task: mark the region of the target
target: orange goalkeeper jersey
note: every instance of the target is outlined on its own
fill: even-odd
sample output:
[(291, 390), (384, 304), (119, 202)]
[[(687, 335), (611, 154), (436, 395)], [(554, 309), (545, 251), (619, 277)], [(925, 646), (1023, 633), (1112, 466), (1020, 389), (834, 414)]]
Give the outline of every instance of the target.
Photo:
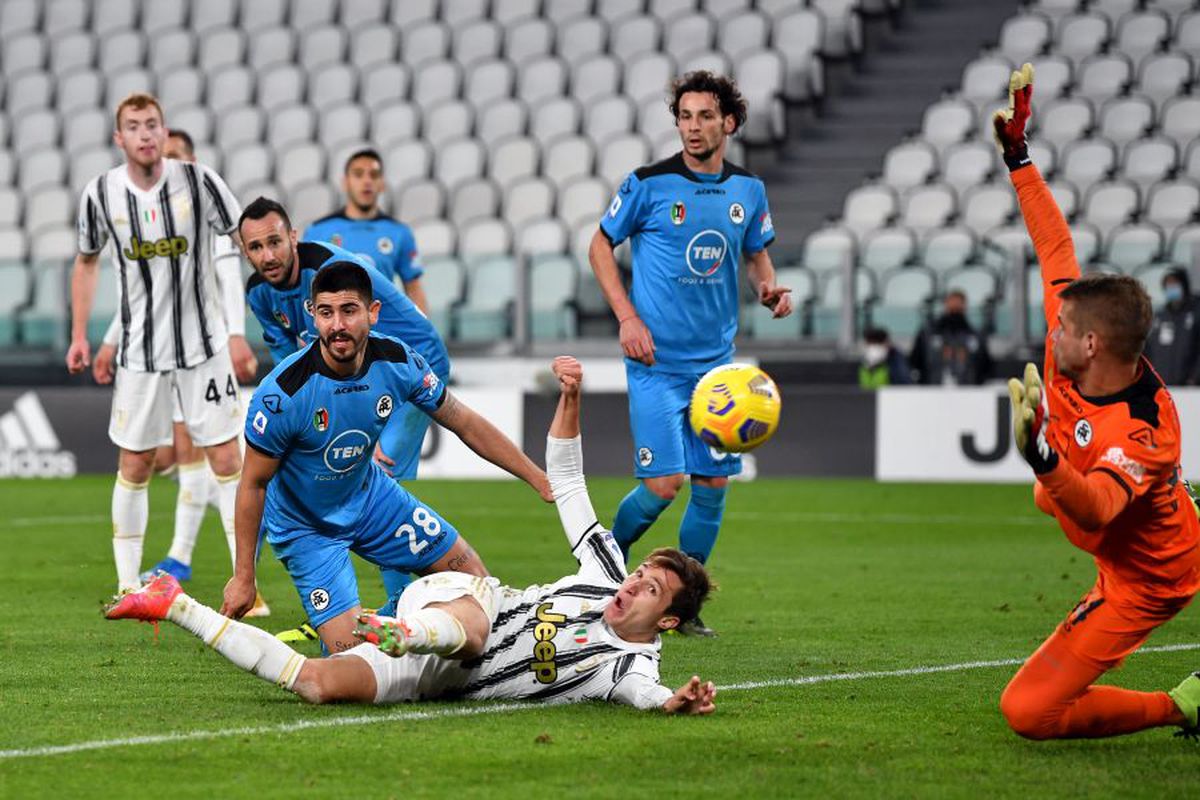
[(1104, 471), (1124, 489), (1131, 502), (1102, 530), (1085, 531), (1063, 513), (1040, 483), (1034, 489), (1039, 507), (1055, 515), (1070, 542), (1093, 555), (1107, 591), (1165, 599), (1191, 595), (1200, 589), (1200, 522), (1180, 473), (1181, 434), (1177, 410), (1168, 391), (1146, 358), (1142, 356), (1138, 379), (1123, 391), (1104, 397), (1084, 397), (1071, 379), (1062, 376), (1055, 366), (1051, 339), (1059, 323), (1060, 292), (1080, 275), (1069, 229), (1040, 173), (1031, 164), (1012, 173), (1020, 205), (1041, 266), (1045, 314), (1049, 331), (1046, 342), (1044, 373), (1049, 414), (1046, 435), (1054, 450), (1081, 474)]

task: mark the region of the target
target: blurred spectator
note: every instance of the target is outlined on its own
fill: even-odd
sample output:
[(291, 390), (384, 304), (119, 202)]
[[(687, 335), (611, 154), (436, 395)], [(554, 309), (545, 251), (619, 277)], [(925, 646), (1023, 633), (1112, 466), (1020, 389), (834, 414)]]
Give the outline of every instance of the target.
[(992, 363), (985, 336), (972, 327), (966, 316), (967, 304), (966, 294), (959, 290), (952, 290), (945, 296), (942, 314), (924, 326), (914, 342), (910, 362), (918, 382), (927, 385), (975, 385), (983, 383), (990, 375)]
[(1195, 385), (1200, 383), (1200, 325), (1197, 325), (1200, 300), (1191, 293), (1188, 271), (1183, 268), (1173, 268), (1166, 273), (1161, 281), (1166, 302), (1156, 313), (1146, 347), (1144, 352), (1167, 385)]
[(859, 368), (859, 386), (865, 389), (876, 389), (883, 386), (911, 384), (910, 366), (903, 354), (891, 343), (888, 331), (882, 328), (869, 328), (864, 333), (863, 360)]

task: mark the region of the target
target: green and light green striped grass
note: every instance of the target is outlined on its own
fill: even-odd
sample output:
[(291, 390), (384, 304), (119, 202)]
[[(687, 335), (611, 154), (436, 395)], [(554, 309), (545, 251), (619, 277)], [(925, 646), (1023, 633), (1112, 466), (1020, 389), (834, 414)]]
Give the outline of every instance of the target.
[[(663, 662), (664, 680), (677, 685), (694, 672), (723, 686), (712, 718), (670, 718), (602, 705), (543, 707), (449, 704), (312, 707), (231, 667), (188, 634), (165, 624), (157, 646), (150, 626), (102, 621), (99, 610), (113, 583), (108, 516), (111, 478), (87, 477), (63, 483), (0, 482), (0, 757), (0, 797), (435, 797), (866, 797), (1187, 797), (1196, 794), (1200, 747), (1161, 730), (1107, 741), (1030, 743), (1006, 731), (996, 701), (1018, 658), (1029, 653), (1092, 582), (1094, 566), (1033, 509), (1027, 487), (884, 485), (854, 481), (764, 481), (734, 487), (712, 569), (722, 588), (703, 617), (722, 634), (717, 640), (667, 639)], [(557, 578), (574, 568), (552, 510), (517, 483), (423, 482), (416, 492), (454, 521), (504, 581), (518, 586)], [(1200, 662), (1200, 622), (1193, 608), (1160, 631), (1112, 680), (1134, 689), (1170, 688)], [(224, 541), (211, 514), (204, 527), (189, 592), (215, 605), (229, 567)], [(299, 619), (299, 602), (280, 566), (267, 554), (260, 584), (275, 612), (266, 627), (288, 627)], [(146, 564), (163, 555), (170, 537), (174, 487), (155, 484)], [(592, 493), (602, 520), (608, 521), (629, 480), (594, 480)], [(673, 542), (683, 505), (676, 504), (634, 553)], [(360, 569), (365, 602), (379, 600), (378, 576)]]

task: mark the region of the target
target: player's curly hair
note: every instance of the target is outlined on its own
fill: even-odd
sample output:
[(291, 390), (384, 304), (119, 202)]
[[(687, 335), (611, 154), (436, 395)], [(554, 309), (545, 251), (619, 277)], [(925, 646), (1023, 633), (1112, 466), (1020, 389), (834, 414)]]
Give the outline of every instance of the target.
[(681, 623), (691, 621), (697, 617), (703, 604), (716, 586), (711, 580), (704, 566), (697, 560), (675, 548), (658, 548), (647, 556), (644, 563), (662, 568), (674, 573), (682, 583), (665, 612), (666, 615), (677, 616)]
[(691, 92), (712, 93), (717, 99), (722, 116), (733, 116), (736, 122), (734, 131), (740, 130), (747, 120), (747, 103), (739, 90), (735, 81), (724, 76), (717, 75), (707, 70), (697, 70), (688, 73), (672, 81), (670, 88), (672, 96), (669, 107), (674, 118), (678, 120), (680, 100), (683, 94)]
[(1061, 291), (1060, 298), (1071, 303), (1073, 321), (1084, 329), (1097, 331), (1112, 354), (1124, 363), (1133, 363), (1141, 356), (1153, 322), (1153, 310), (1149, 296), (1139, 281), (1132, 276), (1098, 273), (1080, 277)]

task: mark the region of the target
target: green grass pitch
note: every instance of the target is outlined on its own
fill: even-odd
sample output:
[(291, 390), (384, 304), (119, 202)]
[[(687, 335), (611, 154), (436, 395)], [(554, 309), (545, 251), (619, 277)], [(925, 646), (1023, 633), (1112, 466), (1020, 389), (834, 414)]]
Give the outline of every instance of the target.
[[(1102, 741), (1031, 743), (1010, 734), (997, 710), (998, 695), (1016, 666), (980, 666), (828, 680), (823, 677), (1023, 658), (1047, 635), (1094, 579), (1094, 565), (1033, 508), (1028, 486), (879, 485), (863, 481), (766, 480), (734, 486), (711, 570), (722, 587), (703, 617), (722, 634), (715, 640), (667, 639), (664, 650), (663, 679), (676, 686), (694, 672), (724, 687), (712, 718), (671, 718), (601, 704), (492, 710), (487, 703), (312, 707), (236, 669), (182, 630), (164, 624), (157, 646), (149, 625), (105, 622), (98, 611), (114, 583), (108, 528), (111, 477), (86, 477), (66, 482), (0, 482), (0, 793), (0, 797), (448, 797), (955, 797), (1186, 797), (1195, 794), (1199, 748), (1162, 730)], [(419, 482), (415, 491), (458, 525), (502, 581), (519, 586), (556, 579), (574, 568), (552, 510), (516, 483)], [(1150, 647), (1105, 680), (1140, 689), (1170, 688), (1200, 662), (1200, 617), (1193, 607), (1155, 634)], [(216, 605), (229, 567), (225, 542), (211, 513), (201, 535), (190, 593)], [(299, 601), (278, 563), (266, 554), (259, 582), (274, 611), (266, 628), (289, 627), (299, 619)], [(145, 564), (164, 555), (170, 536), (175, 487), (159, 481), (153, 487)], [(679, 501), (643, 539), (634, 555), (674, 541), (683, 503)], [(631, 480), (592, 480), (593, 500), (606, 523)], [(364, 601), (379, 600), (378, 575), (360, 568)], [(148, 740), (85, 750), (81, 744), (140, 738)]]

